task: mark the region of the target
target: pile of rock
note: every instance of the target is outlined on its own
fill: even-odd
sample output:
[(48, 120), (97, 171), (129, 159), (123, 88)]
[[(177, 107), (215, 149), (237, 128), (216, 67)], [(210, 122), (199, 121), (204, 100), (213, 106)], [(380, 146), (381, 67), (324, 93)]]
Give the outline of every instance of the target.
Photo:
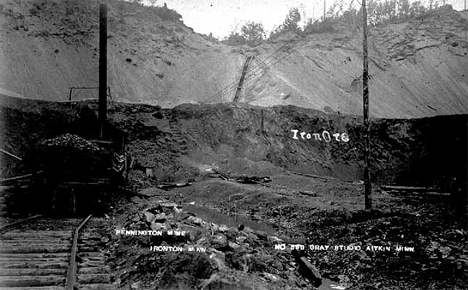
[[(311, 284), (320, 285), (321, 277), (312, 265), (304, 256), (300, 257), (293, 254), (288, 246), (285, 251), (275, 249), (275, 244), (284, 242), (277, 237), (269, 235), (262, 231), (255, 231), (240, 224), (237, 228), (205, 221), (191, 212), (184, 211), (181, 206), (171, 202), (158, 201), (157, 203), (140, 210), (129, 219), (126, 228), (132, 230), (162, 231), (163, 235), (152, 235), (147, 241), (148, 245), (169, 246), (183, 248), (186, 254), (188, 248), (196, 249), (196, 255), (200, 254), (197, 249), (201, 249), (210, 265), (212, 277), (214, 272), (218, 275), (247, 275), (252, 279), (257, 280), (266, 285), (274, 285), (273, 289), (295, 289), (295, 287), (312, 287)], [(312, 268), (317, 276), (304, 275), (304, 271), (310, 274)], [(140, 268), (146, 268), (141, 264), (136, 266)], [(203, 289), (210, 289), (206, 284)], [(159, 252), (162, 255), (168, 254)], [(149, 262), (155, 259), (148, 259)]]
[(54, 138), (45, 140), (41, 142), (41, 145), (52, 147), (65, 147), (72, 148), (85, 151), (98, 151), (102, 149), (94, 143), (74, 134), (67, 133)]

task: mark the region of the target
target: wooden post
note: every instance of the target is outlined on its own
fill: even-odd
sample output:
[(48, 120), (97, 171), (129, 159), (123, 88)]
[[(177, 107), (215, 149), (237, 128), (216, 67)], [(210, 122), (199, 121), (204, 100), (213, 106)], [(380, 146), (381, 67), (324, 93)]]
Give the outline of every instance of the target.
[(76, 197), (76, 193), (75, 188), (71, 187), (73, 188), (69, 188), (71, 189), (71, 193), (72, 209), (71, 207), (72, 216), (75, 217), (77, 213)]
[(326, 16), (326, 0), (324, 0), (324, 14), (323, 19), (325, 22)]
[(100, 4), (100, 17), (99, 22), (100, 26), (99, 43), (100, 47), (99, 56), (99, 112), (100, 136), (102, 139), (104, 136), (104, 127), (106, 122), (107, 106), (107, 6), (104, 4)]
[(370, 131), (369, 110), (369, 106), (368, 69), (368, 58), (367, 35), (367, 15), (366, 0), (362, 0), (363, 20), (363, 102), (364, 134), (364, 139), (365, 143), (364, 148), (364, 174), (365, 196), (365, 209), (369, 211), (372, 207), (371, 194), (371, 186), (369, 157), (370, 153)]

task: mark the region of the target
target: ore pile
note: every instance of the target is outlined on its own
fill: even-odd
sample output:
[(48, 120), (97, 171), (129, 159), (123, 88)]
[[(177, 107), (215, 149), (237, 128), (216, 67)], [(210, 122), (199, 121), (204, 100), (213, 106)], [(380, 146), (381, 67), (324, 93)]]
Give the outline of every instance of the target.
[[(176, 289), (171, 281), (177, 281), (177, 285), (192, 289), (239, 289), (309, 289), (313, 289), (313, 285), (318, 286), (321, 282), (321, 278), (314, 266), (305, 257), (301, 257), (289, 249), (279, 251), (273, 247), (278, 243), (284, 243), (281, 239), (261, 231), (255, 231), (246, 226), (230, 227), (206, 221), (198, 217), (193, 213), (185, 211), (178, 204), (163, 201), (159, 201), (130, 215), (123, 227), (130, 234), (120, 236), (119, 243), (133, 249), (138, 247), (141, 251), (135, 251), (136, 257), (129, 258), (128, 250), (122, 250), (117, 265), (127, 263), (127, 268), (136, 269), (120, 276), (118, 280), (119, 287), (129, 285), (133, 288), (146, 289), (153, 287), (160, 289)], [(136, 232), (153, 234), (135, 235)], [(156, 235), (157, 230), (163, 235)]]
[(68, 133), (55, 138), (42, 141), (38, 147), (37, 157), (37, 161), (45, 175), (49, 185), (55, 182), (70, 181), (89, 182), (96, 179), (103, 178), (107, 178), (109, 174), (108, 168), (112, 167), (112, 163), (108, 152), (92, 142), (73, 134)]
[(84, 151), (98, 151), (102, 149), (94, 143), (74, 134), (67, 133), (52, 139), (48, 139), (41, 142), (41, 145), (52, 147), (66, 147), (73, 148)]

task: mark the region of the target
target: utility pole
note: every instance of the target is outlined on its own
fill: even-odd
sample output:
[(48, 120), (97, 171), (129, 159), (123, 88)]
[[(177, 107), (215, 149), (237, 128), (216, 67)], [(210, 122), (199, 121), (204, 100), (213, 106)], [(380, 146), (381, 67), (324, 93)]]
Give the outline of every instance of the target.
[(326, 0), (324, 0), (324, 14), (323, 19), (325, 22), (326, 16)]
[(100, 4), (99, 10), (100, 14), (99, 23), (100, 27), (99, 34), (99, 47), (100, 45), (99, 54), (99, 98), (98, 103), (99, 107), (98, 111), (100, 127), (100, 138), (104, 138), (104, 128), (106, 123), (107, 115), (107, 8), (106, 4)]
[(363, 20), (363, 103), (364, 135), (364, 174), (365, 196), (365, 209), (368, 210), (372, 209), (371, 192), (372, 189), (370, 177), (369, 159), (370, 151), (370, 132), (369, 109), (369, 103), (368, 72), (368, 55), (367, 38), (368, 34), (367, 27), (367, 13), (366, 0), (362, 0)]

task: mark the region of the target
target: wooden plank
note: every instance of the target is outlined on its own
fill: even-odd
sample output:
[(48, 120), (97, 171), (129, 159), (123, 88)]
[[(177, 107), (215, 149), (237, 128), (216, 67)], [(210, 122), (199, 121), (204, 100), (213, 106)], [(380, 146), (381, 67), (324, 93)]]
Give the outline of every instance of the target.
[(6, 182), (15, 181), (26, 178), (32, 177), (35, 174), (27, 174), (25, 175), (19, 176), (3, 179), (0, 180), (0, 184), (2, 184)]
[(100, 267), (83, 267), (79, 269), (78, 270), (78, 275), (83, 274), (87, 275), (92, 274), (105, 274), (109, 275), (110, 273), (110, 267), (108, 266), (102, 266)]
[(49, 258), (59, 258), (57, 257), (66, 258), (68, 261), (70, 253), (66, 252), (64, 253), (23, 253), (19, 254), (9, 253), (0, 253), (0, 258), (7, 258), (5, 259), (18, 257), (29, 258), (38, 258), (42, 259)]
[(99, 261), (85, 261), (81, 263), (80, 264), (81, 267), (90, 267), (88, 268), (95, 267), (104, 267), (107, 263), (103, 260)]
[(0, 286), (5, 287), (22, 287), (45, 286), (56, 286), (63, 285), (65, 281), (65, 276), (54, 276), (44, 276), (40, 277), (32, 276), (3, 276), (0, 282)]
[(22, 158), (19, 157), (5, 150), (1, 149), (0, 148), (0, 152), (1, 152), (20, 161), (22, 161)]
[(78, 246), (95, 246), (101, 243), (100, 242), (101, 237), (99, 240), (95, 239), (86, 239), (79, 241)]
[(451, 194), (450, 193), (438, 192), (425, 192), (424, 195), (428, 195), (441, 196), (451, 196)]
[(84, 262), (88, 261), (89, 262), (94, 262), (105, 261), (107, 259), (105, 255), (95, 256), (84, 256), (78, 255), (82, 260)]
[[(31, 243), (45, 241), (55, 242), (59, 242), (63, 243), (72, 241), (70, 237), (53, 237), (47, 236), (49, 237), (39, 236), (29, 236), (31, 237), (27, 237), (28, 241), (31, 241)], [(23, 236), (19, 236), (11, 235), (5, 236), (5, 235), (1, 237), (1, 241), (6, 241), (4, 242), (19, 240), (23, 240), (26, 238)]]
[(1, 247), (0, 249), (0, 253), (51, 253), (68, 252), (72, 246), (68, 245), (56, 245), (58, 246), (54, 246), (34, 247), (35, 246), (29, 247), (24, 247), (20, 248), (14, 247)]
[(384, 190), (391, 190), (408, 191), (429, 191), (432, 189), (425, 187), (421, 187), (403, 186), (397, 186), (383, 185), (379, 187)]
[(66, 268), (46, 269), (23, 269), (12, 268), (8, 269), (0, 269), (0, 280), (2, 280), (2, 276), (38, 276), (57, 275), (65, 275), (66, 273)]
[[(83, 284), (85, 285), (80, 285), (79, 289), (82, 290), (113, 290), (117, 288), (112, 284)], [(1, 288), (0, 290), (2, 290)], [(9, 290), (11, 290), (10, 288)], [(15, 288), (14, 290), (16, 290)]]
[(62, 286), (43, 286), (41, 287), (15, 287), (14, 289), (7, 287), (0, 287), (0, 290), (64, 290), (64, 287)]
[(297, 175), (302, 176), (313, 178), (325, 180), (336, 180), (336, 178), (327, 176), (321, 176), (310, 174), (302, 173), (289, 170), (285, 170), (286, 172)]
[(54, 247), (61, 246), (70, 246), (70, 242), (68, 241), (45, 240), (27, 241), (22, 241), (18, 239), (14, 239), (12, 240), (4, 240), (0, 242), (0, 248), (3, 247), (27, 248), (32, 247), (36, 247), (41, 248), (50, 246)]
[(48, 238), (46, 237), (54, 238), (67, 239), (71, 239), (73, 235), (69, 232), (60, 232), (62, 233), (54, 232), (41, 231), (35, 232), (11, 232), (11, 231), (4, 234), (3, 234), (2, 238), (4, 237), (8, 238), (12, 237), (13, 238), (23, 239), (27, 239), (34, 236), (39, 237)]
[(17, 256), (19, 257), (11, 257), (3, 258), (5, 257), (0, 257), (0, 263), (11, 262), (30, 262), (28, 263), (35, 262), (44, 262), (53, 263), (68, 262), (69, 258), (67, 257), (46, 258), (39, 258), (23, 257), (19, 255)]
[(55, 263), (47, 262), (32, 262), (11, 261), (7, 262), (0, 262), (0, 268), (5, 269), (11, 269), (16, 268), (14, 269), (25, 268), (31, 268), (50, 269), (54, 269), (65, 268), (68, 266), (68, 262), (53, 262)]
[(72, 236), (72, 231), (70, 230), (22, 230), (16, 229), (8, 232), (6, 235), (14, 234), (23, 235), (29, 235), (33, 236), (46, 235), (65, 236)]

